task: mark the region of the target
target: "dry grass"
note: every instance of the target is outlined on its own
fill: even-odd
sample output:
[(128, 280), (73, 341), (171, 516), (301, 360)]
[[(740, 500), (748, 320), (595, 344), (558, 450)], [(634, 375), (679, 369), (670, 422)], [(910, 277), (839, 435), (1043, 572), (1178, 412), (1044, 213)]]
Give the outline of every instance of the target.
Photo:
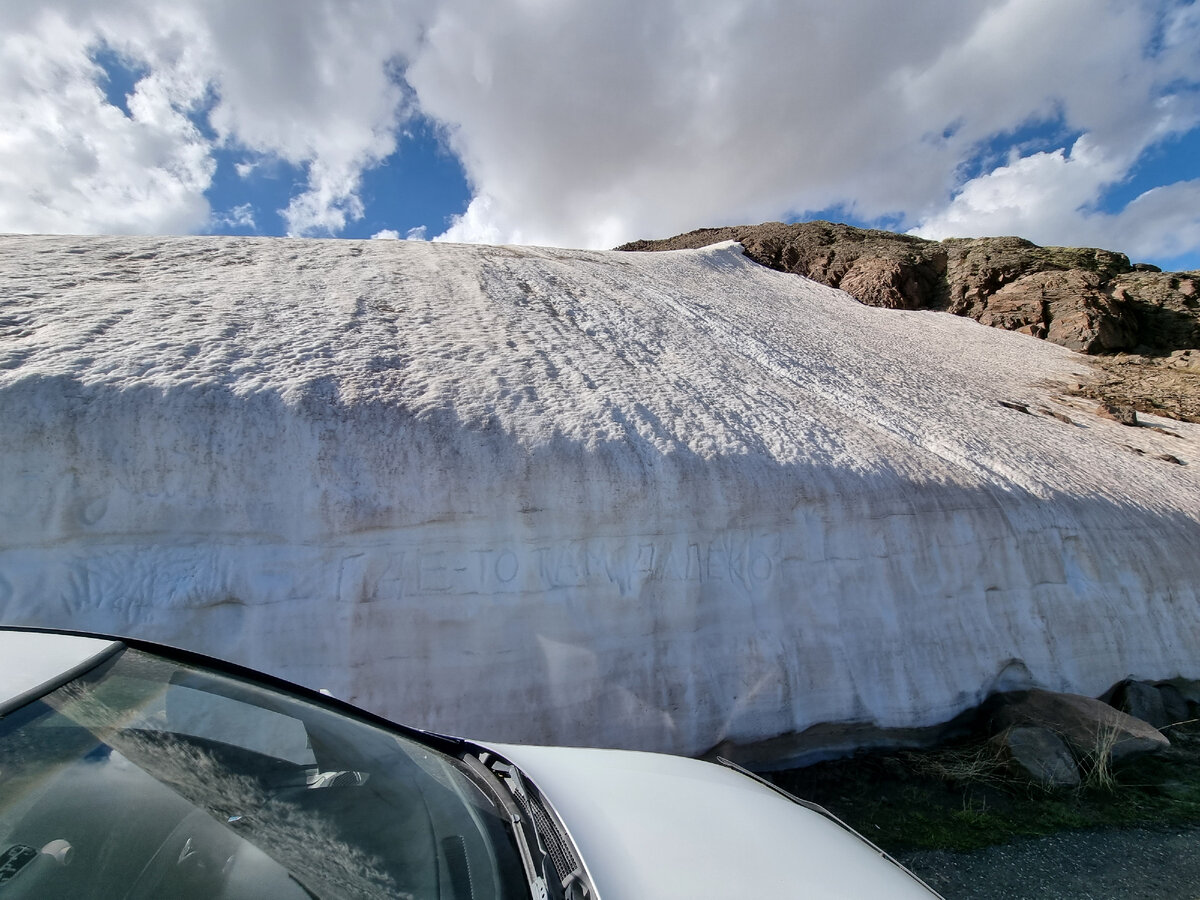
[(1082, 757), (1079, 761), (1082, 774), (1081, 788), (1098, 789), (1111, 792), (1117, 788), (1118, 782), (1112, 765), (1112, 751), (1117, 743), (1120, 730), (1116, 725), (1100, 725), (1093, 749)]
[(1007, 763), (999, 746), (990, 742), (983, 742), (961, 747), (906, 754), (906, 760), (915, 772), (922, 776), (958, 784), (973, 783), (1003, 784), (1011, 781)]

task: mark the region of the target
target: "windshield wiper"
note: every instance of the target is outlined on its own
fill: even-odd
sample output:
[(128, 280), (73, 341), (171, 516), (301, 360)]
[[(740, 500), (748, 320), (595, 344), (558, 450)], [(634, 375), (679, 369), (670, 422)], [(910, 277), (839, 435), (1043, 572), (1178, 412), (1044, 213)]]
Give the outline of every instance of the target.
[(508, 820), (517, 845), (519, 854), (534, 897), (540, 900), (548, 896), (546, 881), (535, 862), (527, 834), (523, 824), (524, 818), (511, 792), (499, 774), (470, 752), (462, 755), (461, 759), (476, 776), (489, 787)]
[(534, 784), (528, 781), (519, 767), (488, 751), (479, 754), (479, 758), (516, 806), (518, 815), (523, 817), (531, 857), (547, 890), (548, 900), (585, 900), (595, 893), (582, 861), (563, 823)]

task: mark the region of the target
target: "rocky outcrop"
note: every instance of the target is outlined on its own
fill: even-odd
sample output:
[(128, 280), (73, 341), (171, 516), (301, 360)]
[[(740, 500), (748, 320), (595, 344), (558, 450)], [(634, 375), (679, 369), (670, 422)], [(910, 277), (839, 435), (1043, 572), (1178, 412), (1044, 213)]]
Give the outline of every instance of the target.
[(1113, 297), (1128, 305), (1138, 324), (1138, 344), (1152, 352), (1167, 353), (1175, 351), (1200, 349), (1200, 272), (1172, 273), (1134, 271), (1118, 275), (1108, 285)]
[(692, 249), (727, 240), (740, 241), (752, 259), (773, 269), (795, 273), (846, 291), (866, 305), (902, 309), (921, 309), (944, 305), (948, 298), (946, 276), (949, 253), (941, 244), (915, 237), (824, 222), (795, 224), (767, 223), (761, 225), (702, 229), (662, 241), (638, 241), (616, 248), (624, 251)]
[(1137, 323), (1127, 305), (1108, 296), (1099, 277), (1095, 273), (1076, 270), (1035, 272), (996, 290), (972, 317), (986, 325), (1023, 332), (1084, 353), (1090, 353), (1121, 349), (1132, 346), (1137, 339)]
[(1088, 354), (1128, 353), (1131, 359), (1105, 365), (1103, 384), (1082, 391), (1096, 398), (1183, 420), (1200, 422), (1200, 272), (1166, 274), (1147, 264), (1132, 264), (1124, 254), (1099, 249), (1042, 247), (1017, 237), (927, 240), (912, 236), (825, 222), (782, 223), (702, 229), (661, 241), (635, 241), (617, 249), (639, 251), (696, 248), (728, 239), (741, 242), (751, 258), (768, 267), (801, 275), (845, 291), (866, 305), (907, 310), (932, 309), (969, 317), (989, 326), (1018, 331)]

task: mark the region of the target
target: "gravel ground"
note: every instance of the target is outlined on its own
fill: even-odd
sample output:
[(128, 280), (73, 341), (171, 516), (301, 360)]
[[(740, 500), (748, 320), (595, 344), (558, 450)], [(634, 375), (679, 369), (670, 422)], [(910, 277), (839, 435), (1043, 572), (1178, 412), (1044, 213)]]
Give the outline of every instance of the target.
[(1061, 833), (967, 853), (921, 851), (898, 855), (898, 859), (949, 900), (972, 898), (979, 900), (1076, 900), (1200, 900), (1200, 826), (1162, 830), (1135, 828)]

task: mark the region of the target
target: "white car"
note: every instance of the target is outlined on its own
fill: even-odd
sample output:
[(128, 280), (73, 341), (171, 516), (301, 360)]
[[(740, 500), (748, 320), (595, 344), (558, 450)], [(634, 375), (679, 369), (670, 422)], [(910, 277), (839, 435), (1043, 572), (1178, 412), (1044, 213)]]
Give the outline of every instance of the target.
[(475, 900), (542, 898), (625, 900), (816, 897), (927, 898), (937, 895), (875, 847), (828, 814), (731, 765), (640, 752), (477, 743), (401, 727), (317, 693), (214, 660), (133, 640), (0, 628), (0, 898), (253, 898), (400, 897)]

